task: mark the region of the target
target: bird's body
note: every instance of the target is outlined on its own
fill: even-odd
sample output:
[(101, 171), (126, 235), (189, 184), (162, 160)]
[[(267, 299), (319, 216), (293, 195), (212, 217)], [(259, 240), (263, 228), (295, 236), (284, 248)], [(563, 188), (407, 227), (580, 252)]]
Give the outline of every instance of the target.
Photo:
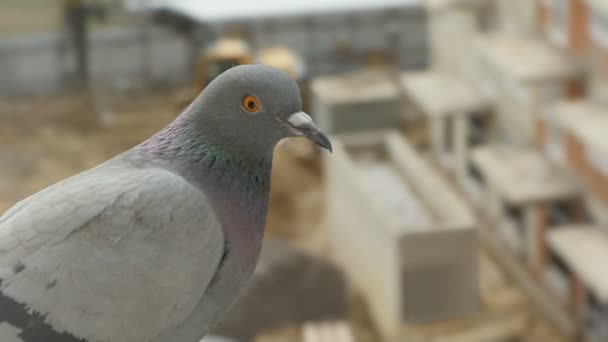
[[(204, 93), (171, 124), (143, 143), (94, 168), (60, 182), (17, 204), (0, 218), (0, 341), (35, 342), (170, 342), (197, 342), (219, 319), (236, 297), (253, 271), (261, 248), (268, 201), (273, 148), (277, 141), (300, 126), (299, 100), (293, 103), (294, 87), (280, 75), (268, 68), (250, 66), (234, 71)], [(230, 102), (257, 91), (263, 105), (278, 109), (274, 112), (242, 117), (237, 108), (230, 108)], [(243, 120), (251, 128), (264, 129), (262, 114), (279, 122), (284, 132), (252, 132), (252, 137), (242, 138), (223, 120)], [(241, 94), (225, 94), (225, 87), (235, 81)], [(250, 78), (261, 71), (272, 73), (270, 80)], [(278, 100), (269, 98), (265, 91), (278, 92)], [(299, 115), (296, 121), (281, 117), (292, 113)]]

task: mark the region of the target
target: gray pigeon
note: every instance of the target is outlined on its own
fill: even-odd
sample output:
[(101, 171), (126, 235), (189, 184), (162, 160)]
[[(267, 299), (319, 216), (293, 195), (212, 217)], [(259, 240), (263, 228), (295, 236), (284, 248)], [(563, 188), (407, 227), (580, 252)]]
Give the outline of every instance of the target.
[(248, 65), (232, 68), (215, 79), (175, 121), (141, 144), (96, 167), (58, 183), (18, 203), (0, 218), (0, 342), (39, 342), (195, 342), (200, 340), (221, 318), (246, 283), (255, 267), (261, 249), (268, 202), (273, 149), (279, 140), (289, 137), (305, 136), (331, 152), (331, 142), (302, 110), (298, 86), (284, 73), (268, 66)]

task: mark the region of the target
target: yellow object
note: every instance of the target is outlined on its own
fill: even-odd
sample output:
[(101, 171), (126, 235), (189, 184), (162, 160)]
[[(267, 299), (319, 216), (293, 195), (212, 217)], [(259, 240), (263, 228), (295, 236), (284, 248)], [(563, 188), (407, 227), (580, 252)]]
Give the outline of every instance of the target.
[[(238, 65), (254, 63), (254, 54), (244, 39), (230, 37), (220, 39), (208, 48), (203, 51), (200, 58), (195, 71), (195, 84), (194, 89), (196, 94), (200, 93), (204, 88), (208, 84), (216, 77), (223, 72), (232, 67)], [(277, 68), (285, 72), (295, 80), (299, 80), (303, 76), (304, 65), (300, 58), (292, 50), (279, 46), (273, 46), (261, 50), (257, 58), (257, 62)]]
[(199, 61), (195, 74), (195, 90), (197, 94), (210, 82), (221, 73), (230, 68), (237, 65), (252, 63), (252, 55), (250, 50), (246, 43), (241, 39), (229, 38), (225, 38), (219, 40), (209, 48), (204, 50), (201, 58)]
[(274, 46), (262, 50), (259, 55), (259, 63), (272, 66), (283, 71), (297, 81), (302, 76), (303, 68), (303, 64), (297, 55), (292, 52), (292, 50), (279, 46)]

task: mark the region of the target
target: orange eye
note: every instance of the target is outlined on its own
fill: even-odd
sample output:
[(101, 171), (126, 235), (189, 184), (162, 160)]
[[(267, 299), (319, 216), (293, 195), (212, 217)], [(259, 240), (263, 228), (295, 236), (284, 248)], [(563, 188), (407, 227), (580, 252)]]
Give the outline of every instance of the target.
[(244, 97), (242, 103), (243, 108), (248, 112), (253, 113), (259, 110), (259, 101), (257, 97), (251, 95), (247, 95), (249, 96)]

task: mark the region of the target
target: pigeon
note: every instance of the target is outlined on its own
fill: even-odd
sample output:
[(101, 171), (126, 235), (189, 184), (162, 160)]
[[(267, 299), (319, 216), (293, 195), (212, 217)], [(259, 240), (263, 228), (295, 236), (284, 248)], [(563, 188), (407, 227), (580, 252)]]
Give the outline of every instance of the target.
[(273, 149), (280, 140), (289, 137), (305, 137), (331, 152), (331, 141), (315, 125), (310, 116), (301, 111), (301, 100), (298, 85), (283, 72), (268, 66), (251, 64), (234, 67), (215, 78), (174, 121), (144, 142), (95, 167), (57, 183), (18, 203), (0, 217), (0, 342), (197, 342), (218, 323), (235, 300), (253, 272), (261, 250), (269, 196)]

